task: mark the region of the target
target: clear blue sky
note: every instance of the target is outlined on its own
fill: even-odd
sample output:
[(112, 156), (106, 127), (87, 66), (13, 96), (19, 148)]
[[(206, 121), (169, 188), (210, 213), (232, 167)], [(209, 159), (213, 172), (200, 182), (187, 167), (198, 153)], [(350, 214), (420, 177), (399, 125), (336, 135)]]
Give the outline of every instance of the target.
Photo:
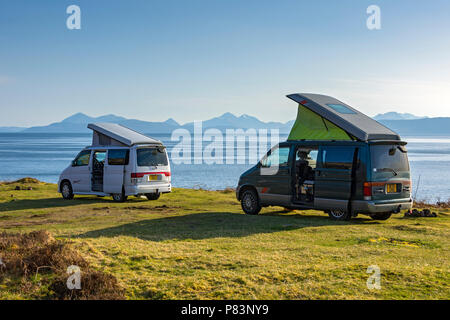
[[(127, 117), (159, 122), (171, 117), (180, 122), (205, 119), (227, 112), (254, 115), (265, 121), (287, 121), (296, 117), (296, 106), (284, 96), (294, 92), (309, 92), (331, 94), (370, 115), (388, 111), (408, 112), (431, 116), (450, 116), (450, 1), (364, 0), (317, 1), (213, 0), (158, 1), (90, 0), (82, 1), (50, 0), (30, 1), (22, 0), (0, 0), (0, 126), (29, 126), (58, 121), (76, 112), (82, 112), (94, 116), (112, 113)], [(66, 25), (66, 8), (73, 3), (81, 7), (81, 30), (67, 30)], [(381, 7), (381, 30), (368, 30), (366, 26), (366, 9), (371, 3)]]

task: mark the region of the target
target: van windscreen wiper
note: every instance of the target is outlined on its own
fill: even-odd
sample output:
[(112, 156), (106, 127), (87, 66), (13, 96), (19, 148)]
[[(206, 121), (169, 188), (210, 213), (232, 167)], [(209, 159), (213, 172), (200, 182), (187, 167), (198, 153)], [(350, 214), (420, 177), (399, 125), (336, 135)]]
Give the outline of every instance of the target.
[(391, 168), (377, 168), (376, 170), (377, 172), (382, 171), (388, 171), (393, 173), (395, 177), (396, 176), (399, 174), (393, 169)]

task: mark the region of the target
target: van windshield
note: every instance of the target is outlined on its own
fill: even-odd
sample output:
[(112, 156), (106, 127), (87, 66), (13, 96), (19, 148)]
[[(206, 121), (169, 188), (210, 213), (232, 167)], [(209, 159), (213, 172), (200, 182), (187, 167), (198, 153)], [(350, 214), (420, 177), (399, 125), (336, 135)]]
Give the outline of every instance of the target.
[(372, 169), (376, 172), (392, 172), (395, 176), (400, 171), (409, 171), (409, 164), (407, 156), (407, 151), (404, 146), (396, 145), (370, 145)]
[(141, 149), (137, 149), (137, 165), (140, 166), (166, 166), (168, 163), (165, 148), (139, 148)]

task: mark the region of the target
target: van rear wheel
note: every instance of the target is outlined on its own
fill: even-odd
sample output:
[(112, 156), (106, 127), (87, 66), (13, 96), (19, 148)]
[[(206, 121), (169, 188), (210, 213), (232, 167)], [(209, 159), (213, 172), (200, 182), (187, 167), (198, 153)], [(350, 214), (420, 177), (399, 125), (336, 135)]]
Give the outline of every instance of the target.
[(112, 197), (115, 202), (125, 202), (127, 200), (127, 196), (122, 192), (123, 193), (118, 193), (112, 194)]
[(160, 194), (159, 192), (157, 193), (148, 193), (144, 195), (146, 196), (148, 200), (158, 200), (160, 198)]
[(351, 219), (351, 213), (345, 210), (339, 209), (328, 210), (329, 217), (334, 220), (341, 221), (347, 221)]
[(261, 208), (261, 206), (259, 203), (258, 197), (255, 191), (253, 190), (248, 190), (244, 191), (241, 197), (241, 206), (243, 210), (246, 214), (256, 215), (260, 212)]
[(370, 217), (374, 220), (386, 220), (390, 218), (392, 214), (393, 213), (380, 213), (376, 214), (371, 214)]

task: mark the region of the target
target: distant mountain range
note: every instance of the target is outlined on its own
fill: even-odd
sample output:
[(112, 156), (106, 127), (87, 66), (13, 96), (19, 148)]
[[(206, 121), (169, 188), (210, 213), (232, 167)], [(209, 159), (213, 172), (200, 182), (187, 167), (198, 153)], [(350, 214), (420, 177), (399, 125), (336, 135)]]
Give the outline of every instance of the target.
[(60, 122), (53, 123), (46, 126), (39, 126), (27, 128), (21, 131), (27, 133), (74, 133), (91, 132), (91, 130), (87, 128), (88, 123), (111, 122), (120, 124), (140, 132), (151, 133), (167, 133), (181, 126), (175, 120), (169, 119), (163, 122), (149, 122), (140, 120), (130, 119), (114, 115), (108, 115), (97, 117), (91, 117), (81, 113), (77, 113), (67, 118)]
[(414, 114), (407, 113), (387, 112), (388, 113), (378, 114), (372, 118), (378, 121), (383, 120), (414, 120), (426, 118), (428, 117), (421, 117), (413, 115)]
[[(148, 134), (161, 133), (165, 134), (170, 133), (175, 129), (182, 128), (192, 131), (194, 124), (193, 122), (182, 125), (171, 119), (161, 122), (151, 122), (133, 119), (129, 119), (111, 114), (99, 117), (91, 117), (81, 113), (77, 113), (61, 121), (45, 126), (37, 126), (28, 128), (14, 127), (0, 127), (0, 133), (9, 132), (42, 133), (87, 133), (91, 132), (87, 127), (87, 123), (104, 122), (118, 123), (137, 131)], [(379, 114), (373, 118), (401, 135), (430, 136), (435, 135), (450, 136), (450, 117), (436, 118), (424, 118), (415, 116), (411, 114), (402, 114), (394, 112), (390, 112), (383, 114)], [(246, 115), (236, 116), (230, 113), (225, 113), (222, 115), (202, 122), (203, 129), (214, 128), (224, 131), (226, 129), (246, 129), (250, 128), (261, 129), (277, 129), (282, 133), (289, 133), (295, 120), (289, 121), (285, 123), (279, 122), (264, 122), (252, 116)]]
[[(92, 132), (87, 127), (88, 123), (110, 122), (117, 123), (137, 131), (150, 134), (155, 133), (170, 133), (174, 130), (180, 128), (184, 128), (192, 132), (195, 124), (192, 122), (181, 125), (171, 118), (163, 122), (149, 122), (140, 120), (130, 119), (113, 115), (107, 115), (99, 117), (91, 117), (81, 113), (77, 113), (67, 118), (60, 122), (53, 123), (46, 126), (38, 126), (27, 128), (5, 127), (0, 127), (0, 132), (14, 132), (37, 133), (75, 133)], [(202, 122), (203, 129), (214, 128), (221, 130), (230, 129), (245, 129), (249, 128), (262, 129), (278, 129), (282, 132), (289, 132), (295, 120), (284, 123), (278, 122), (264, 122), (254, 117), (247, 115), (243, 115), (238, 117), (230, 113), (226, 113), (222, 115)]]
[(381, 123), (402, 136), (450, 136), (450, 117), (440, 117), (438, 118), (426, 118), (411, 120), (384, 120), (378, 121)]

